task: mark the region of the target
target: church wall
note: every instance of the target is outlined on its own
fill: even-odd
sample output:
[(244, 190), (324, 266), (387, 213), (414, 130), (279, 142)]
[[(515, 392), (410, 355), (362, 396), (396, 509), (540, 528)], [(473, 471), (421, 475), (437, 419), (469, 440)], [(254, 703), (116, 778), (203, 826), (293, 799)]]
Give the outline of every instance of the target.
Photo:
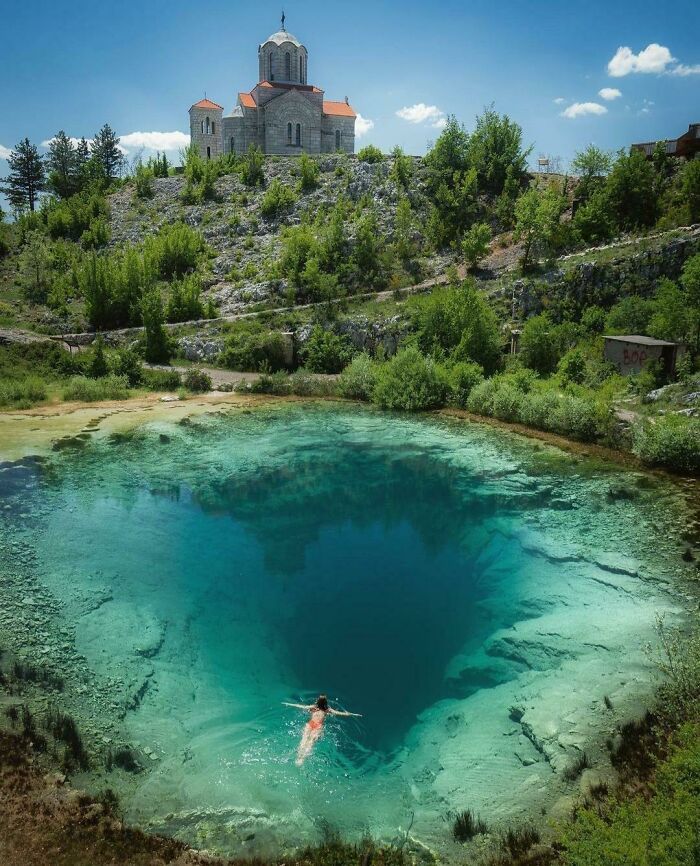
[[(312, 100), (292, 92), (288, 96), (280, 97), (279, 101), (271, 102), (263, 109), (265, 126), (264, 137), (264, 151), (269, 154), (296, 155), (304, 151), (308, 153), (317, 154), (321, 152), (321, 110)], [(295, 127), (297, 123), (301, 123), (301, 146), (296, 145)], [(287, 123), (292, 123), (292, 146), (288, 142)]]
[[(220, 109), (201, 109), (191, 108), (190, 113), (190, 129), (191, 141), (197, 145), (200, 155), (206, 159), (208, 154), (207, 147), (211, 158), (219, 156), (223, 151), (222, 118), (224, 112)], [(214, 131), (206, 133), (206, 121), (207, 117), (214, 126)], [(202, 122), (205, 122), (205, 132), (202, 134)]]
[(354, 153), (355, 135), (355, 118), (342, 116), (337, 116), (325, 115), (322, 121), (321, 148), (321, 152), (330, 153), (337, 151), (336, 142), (336, 130), (340, 131), (340, 149), (347, 153)]

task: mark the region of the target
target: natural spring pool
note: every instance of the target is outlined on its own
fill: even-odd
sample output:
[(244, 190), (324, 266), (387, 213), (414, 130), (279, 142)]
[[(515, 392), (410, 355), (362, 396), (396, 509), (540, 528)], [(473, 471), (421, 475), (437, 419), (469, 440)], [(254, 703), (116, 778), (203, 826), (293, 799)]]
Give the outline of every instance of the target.
[[(459, 420), (397, 416), (331, 404), (283, 403), (248, 411), (214, 413), (176, 423), (160, 418), (118, 435), (99, 437), (99, 422), (82, 439), (66, 441), (46, 458), (7, 462), (0, 467), (3, 593), (7, 604), (3, 640), (26, 655), (70, 669), (77, 687), (72, 708), (107, 752), (122, 743), (132, 745), (143, 771), (90, 772), (84, 784), (117, 789), (130, 820), (221, 852), (259, 852), (315, 839), (325, 827), (394, 840), (407, 832), (434, 848), (449, 848), (449, 812), (470, 807), (491, 822), (517, 820), (567, 792), (561, 769), (613, 724), (603, 699), (607, 695), (618, 716), (636, 707), (652, 687), (645, 647), (659, 613), (674, 623), (683, 612), (674, 580), (680, 562), (677, 532), (683, 503), (672, 483)], [(312, 700), (324, 690), (334, 705), (364, 714), (362, 720), (330, 720), (315, 752), (301, 769), (294, 765), (295, 749), (306, 717), (280, 703)]]

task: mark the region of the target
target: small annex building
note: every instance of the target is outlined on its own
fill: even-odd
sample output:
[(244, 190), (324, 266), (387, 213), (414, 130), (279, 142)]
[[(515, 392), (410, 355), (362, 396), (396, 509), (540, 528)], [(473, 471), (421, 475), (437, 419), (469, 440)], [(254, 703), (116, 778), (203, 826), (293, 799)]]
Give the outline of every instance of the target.
[(676, 366), (685, 353), (685, 348), (682, 344), (656, 339), (641, 335), (613, 335), (604, 337), (604, 356), (606, 360), (614, 364), (621, 375), (639, 374), (647, 363), (661, 361), (665, 375), (670, 377), (675, 374)]
[(238, 93), (236, 104), (228, 115), (224, 115), (225, 107), (206, 97), (189, 108), (191, 140), (206, 160), (228, 153), (243, 154), (254, 144), (266, 154), (288, 155), (332, 153), (338, 151), (354, 154), (356, 113), (346, 97), (343, 101), (327, 100), (323, 89), (309, 83), (309, 57), (307, 48), (285, 28), (285, 18), (283, 14), (281, 29), (267, 38), (258, 48), (258, 82), (250, 91)]

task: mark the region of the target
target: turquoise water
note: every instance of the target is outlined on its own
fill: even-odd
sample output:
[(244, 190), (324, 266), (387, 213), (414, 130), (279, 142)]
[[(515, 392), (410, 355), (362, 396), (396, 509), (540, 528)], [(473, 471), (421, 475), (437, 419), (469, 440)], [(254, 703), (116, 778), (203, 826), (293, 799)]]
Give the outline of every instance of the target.
[[(5, 518), (31, 547), (37, 574), (74, 628), (75, 646), (99, 688), (100, 701), (84, 692), (83, 716), (106, 726), (110, 742), (134, 743), (145, 771), (135, 775), (114, 771), (108, 783), (120, 790), (131, 819), (223, 851), (260, 850), (314, 838), (323, 826), (393, 838), (407, 828), (439, 847), (449, 810), (473, 806), (506, 817), (533, 803), (596, 726), (590, 703), (615, 690), (620, 707), (643, 689), (647, 678), (642, 650), (657, 611), (679, 612), (668, 589), (674, 493), (657, 483), (462, 422), (409, 419), (363, 411), (300, 404), (171, 424), (151, 422), (128, 435), (75, 443), (43, 462), (0, 475)], [(364, 714), (360, 720), (331, 720), (312, 758), (299, 770), (293, 761), (304, 718), (281, 701), (311, 701), (323, 690), (336, 706)], [(511, 711), (521, 705), (528, 728)], [(628, 492), (622, 499), (613, 492), (622, 483)]]

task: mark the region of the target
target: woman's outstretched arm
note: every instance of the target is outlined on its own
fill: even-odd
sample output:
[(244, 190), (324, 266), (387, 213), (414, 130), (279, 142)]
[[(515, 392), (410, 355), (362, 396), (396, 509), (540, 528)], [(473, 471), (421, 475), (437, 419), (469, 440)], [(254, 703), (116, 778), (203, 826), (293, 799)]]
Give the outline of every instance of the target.
[(312, 709), (313, 705), (303, 705), (294, 703), (282, 702), (283, 705), (288, 707), (295, 708), (308, 711)]
[(346, 711), (341, 711), (329, 708), (328, 712), (333, 715), (343, 717), (362, 717), (362, 714), (359, 714)]

